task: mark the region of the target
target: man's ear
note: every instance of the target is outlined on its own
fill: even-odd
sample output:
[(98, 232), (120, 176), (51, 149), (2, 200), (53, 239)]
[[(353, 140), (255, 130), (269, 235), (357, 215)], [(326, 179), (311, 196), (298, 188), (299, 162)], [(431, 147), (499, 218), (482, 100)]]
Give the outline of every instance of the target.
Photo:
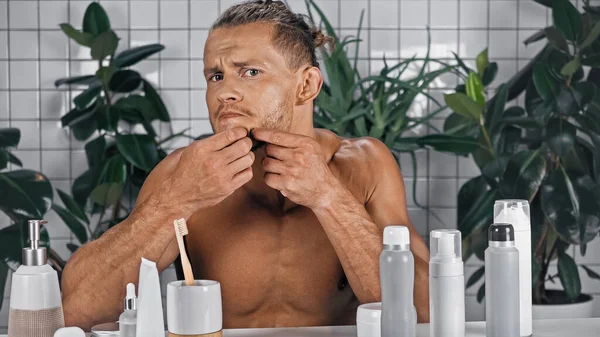
[(316, 98), (320, 91), (323, 83), (323, 80), (321, 72), (319, 68), (313, 66), (305, 68), (301, 75), (301, 83), (298, 94), (297, 99), (297, 104), (302, 105), (311, 102)]

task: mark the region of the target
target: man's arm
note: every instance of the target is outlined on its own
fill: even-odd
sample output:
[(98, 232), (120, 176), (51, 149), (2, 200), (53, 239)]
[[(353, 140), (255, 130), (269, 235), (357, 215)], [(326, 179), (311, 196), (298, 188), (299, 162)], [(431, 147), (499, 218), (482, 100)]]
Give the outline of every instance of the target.
[(388, 225), (403, 225), (408, 227), (411, 235), (411, 248), (415, 261), (414, 299), (419, 322), (429, 322), (429, 300), (428, 269), (429, 253), (426, 245), (415, 229), (407, 214), (404, 183), (396, 161), (386, 146), (375, 140), (360, 140), (366, 153), (362, 154), (360, 158), (369, 158), (370, 163), (365, 165), (363, 170), (359, 173), (361, 182), (374, 182), (373, 186), (367, 186), (366, 206), (358, 202), (349, 190), (340, 183), (332, 189), (330, 194), (321, 205), (313, 210), (319, 219), (337, 253), (352, 289), (361, 303), (381, 301), (379, 277), (379, 258), (382, 248), (382, 235), (384, 227)]
[(404, 184), (396, 162), (389, 150), (383, 143), (374, 139), (358, 139), (357, 151), (351, 155), (355, 163), (345, 164), (352, 166), (350, 180), (363, 187), (365, 204), (358, 202), (351, 192), (333, 174), (330, 169), (320, 146), (313, 138), (274, 130), (253, 129), (255, 139), (267, 142), (266, 151), (267, 156), (261, 163), (266, 173), (264, 178), (267, 185), (278, 190), (287, 198), (296, 203), (310, 208), (317, 216), (336, 252), (352, 288), (361, 303), (381, 301), (381, 294), (379, 280), (379, 258), (382, 248), (382, 238), (383, 228), (388, 225), (397, 224), (408, 226), (411, 236), (411, 250), (415, 258), (415, 303), (419, 322), (429, 322), (428, 283), (428, 267), (429, 255), (427, 247), (414, 228), (407, 215)]
[(138, 196), (135, 209), (127, 219), (107, 231), (99, 238), (84, 245), (77, 250), (66, 265), (62, 278), (63, 306), (66, 326), (78, 326), (87, 331), (95, 324), (115, 320), (123, 309), (122, 303), (125, 292), (125, 284), (131, 282), (137, 285), (141, 256), (156, 262), (160, 273), (174, 261), (178, 253), (173, 229), (166, 225), (182, 215), (178, 209), (169, 206), (156, 194), (152, 193), (171, 172), (179, 154), (175, 153), (170, 157), (166, 158), (155, 170), (146, 181)]
[(254, 154), (250, 152), (252, 144), (245, 129), (229, 130), (193, 143), (189, 146), (170, 155), (158, 164), (146, 180), (137, 200), (135, 208), (127, 219), (110, 229), (99, 238), (80, 247), (68, 262), (62, 275), (63, 307), (67, 326), (78, 326), (88, 331), (94, 324), (116, 320), (122, 310), (126, 284), (130, 282), (137, 284), (141, 257), (157, 262), (157, 269), (161, 272), (173, 262), (179, 253), (174, 233), (173, 220), (181, 218), (188, 219), (195, 211), (212, 206), (220, 202), (252, 178), (252, 166)]

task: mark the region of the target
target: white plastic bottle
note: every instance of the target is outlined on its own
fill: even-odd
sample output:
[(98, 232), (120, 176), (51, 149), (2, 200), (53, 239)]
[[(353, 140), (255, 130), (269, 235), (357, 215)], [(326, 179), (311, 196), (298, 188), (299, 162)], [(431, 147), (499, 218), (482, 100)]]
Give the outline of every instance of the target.
[(532, 335), (532, 280), (531, 257), (531, 235), (530, 206), (527, 200), (496, 200), (494, 207), (494, 223), (508, 223), (513, 226), (515, 235), (515, 246), (519, 252), (519, 280), (520, 302), (520, 337), (527, 337)]
[(441, 229), (430, 232), (430, 246), (431, 254), (429, 268), (430, 306), (430, 337), (465, 337), (465, 303), (464, 270), (461, 247), (461, 232), (457, 230)]
[(414, 258), (410, 249), (410, 234), (408, 228), (404, 226), (388, 226), (384, 228), (383, 247), (380, 257), (380, 275), (382, 302), (381, 321), (381, 337), (416, 337), (416, 310), (414, 306)]
[(485, 252), (485, 299), (486, 321), (486, 337), (520, 337), (519, 291), (519, 251), (515, 248), (514, 239), (514, 231), (511, 224), (495, 223), (490, 226), (488, 239), (489, 245)]
[(125, 308), (123, 312), (119, 318), (119, 333), (120, 337), (136, 337), (137, 315), (135, 287), (133, 283), (128, 283), (126, 296), (124, 301), (125, 303)]

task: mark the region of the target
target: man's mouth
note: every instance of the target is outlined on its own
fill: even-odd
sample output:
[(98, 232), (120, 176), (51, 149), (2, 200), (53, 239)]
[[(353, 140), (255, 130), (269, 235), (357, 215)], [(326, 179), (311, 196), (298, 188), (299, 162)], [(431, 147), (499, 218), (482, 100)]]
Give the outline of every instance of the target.
[(224, 111), (219, 114), (219, 119), (226, 119), (239, 117), (243, 116), (243, 114), (232, 111)]

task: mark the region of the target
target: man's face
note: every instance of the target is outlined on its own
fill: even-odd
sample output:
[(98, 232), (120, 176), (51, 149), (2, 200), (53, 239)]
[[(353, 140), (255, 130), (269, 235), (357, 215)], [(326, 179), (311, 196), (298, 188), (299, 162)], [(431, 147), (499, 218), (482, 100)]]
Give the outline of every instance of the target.
[(259, 127), (289, 131), (293, 122), (293, 107), (295, 102), (298, 82), (297, 74), (292, 72), (287, 66), (285, 57), (276, 50), (271, 41), (272, 28), (262, 24), (249, 24), (231, 28), (219, 28), (211, 32), (206, 42), (204, 53), (204, 72), (207, 83), (206, 99), (212, 127), (215, 133), (234, 127), (240, 126), (250, 130)]

